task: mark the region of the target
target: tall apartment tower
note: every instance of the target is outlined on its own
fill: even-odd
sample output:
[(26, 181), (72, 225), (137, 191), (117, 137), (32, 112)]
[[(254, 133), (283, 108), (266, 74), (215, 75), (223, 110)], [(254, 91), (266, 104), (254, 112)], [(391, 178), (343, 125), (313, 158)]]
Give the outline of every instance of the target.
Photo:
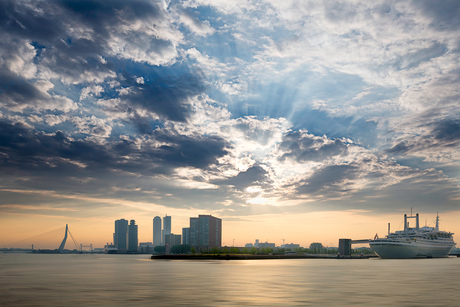
[(116, 247), (117, 245), (118, 251), (119, 253), (126, 252), (127, 248), (127, 237), (128, 221), (124, 219), (120, 219), (115, 221), (115, 231), (113, 235), (113, 243)]
[(161, 217), (157, 216), (153, 219), (153, 247), (162, 245), (162, 226), (161, 228), (162, 222)]
[(129, 226), (128, 224), (128, 229), (126, 237), (127, 239), (127, 248), (128, 252), (137, 252), (138, 248), (138, 225), (135, 225), (135, 220), (131, 220)]
[(194, 247), (205, 248), (221, 247), (222, 243), (222, 220), (218, 218), (214, 217), (210, 215), (199, 215), (199, 218), (190, 218), (190, 245)]
[(163, 231), (162, 240), (164, 246), (165, 239), (165, 235), (167, 235), (171, 234), (171, 216), (167, 216), (163, 217)]
[(182, 244), (187, 245), (191, 244), (190, 243), (190, 228), (182, 228)]
[(199, 233), (198, 229), (199, 227), (199, 219), (197, 218), (192, 217), (190, 218), (189, 237), (189, 243), (191, 247), (198, 247), (198, 241)]

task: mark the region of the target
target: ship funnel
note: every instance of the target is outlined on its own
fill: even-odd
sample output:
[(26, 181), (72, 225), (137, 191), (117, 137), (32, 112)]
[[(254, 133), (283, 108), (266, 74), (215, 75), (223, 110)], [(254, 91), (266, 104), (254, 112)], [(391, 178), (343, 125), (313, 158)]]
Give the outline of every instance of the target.
[(419, 230), (419, 215), (417, 212), (416, 217), (416, 230)]

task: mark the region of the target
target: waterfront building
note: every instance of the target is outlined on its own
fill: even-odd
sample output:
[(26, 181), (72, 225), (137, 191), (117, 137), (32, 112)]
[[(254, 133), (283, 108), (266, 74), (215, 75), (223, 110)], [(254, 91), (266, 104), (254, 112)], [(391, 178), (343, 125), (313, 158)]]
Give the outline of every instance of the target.
[[(276, 246), (276, 244), (274, 243), (268, 243), (268, 241), (264, 243), (258, 243), (258, 247), (261, 248), (270, 248), (274, 249)], [(256, 242), (258, 241), (257, 239)]]
[(199, 215), (198, 218), (190, 218), (190, 244), (192, 247), (205, 248), (221, 247), (222, 243), (222, 220), (218, 218), (214, 217), (210, 215)]
[(113, 240), (114, 244), (117, 248), (119, 253), (122, 252), (120, 253), (126, 252), (127, 248), (127, 237), (128, 221), (124, 219), (120, 219), (115, 221), (115, 231), (113, 235)]
[(138, 225), (135, 225), (135, 220), (131, 220), (129, 226), (128, 224), (128, 229), (126, 237), (127, 239), (127, 251), (130, 252), (137, 252), (138, 248)]
[(189, 242), (190, 246), (193, 247), (198, 247), (198, 231), (199, 219), (194, 217), (191, 217), (190, 219)]
[(285, 244), (284, 247), (285, 249), (289, 249), (294, 250), (298, 248), (300, 248), (300, 244), (297, 244), (292, 243), (288, 244)]
[(167, 246), (172, 247), (177, 245), (181, 245), (181, 235), (170, 234), (166, 234), (168, 235), (165, 235), (165, 246)]
[(153, 246), (161, 246), (162, 244), (162, 222), (161, 217), (157, 216), (153, 219)]
[(189, 227), (187, 228), (182, 228), (182, 244), (187, 245), (191, 244), (190, 243), (190, 229)]
[(141, 253), (146, 253), (148, 254), (153, 253), (154, 249), (154, 247), (152, 243), (150, 242), (141, 242), (143, 243), (139, 243), (138, 252)]
[(169, 234), (171, 234), (171, 216), (167, 216), (163, 217), (163, 225), (162, 242), (163, 244), (161, 245), (165, 245), (165, 236)]
[(259, 248), (259, 239), (256, 239), (255, 242), (254, 246), (255, 248)]
[(324, 248), (322, 244), (317, 242), (313, 242), (315, 243), (311, 243), (309, 249), (311, 250), (315, 250), (315, 249), (319, 252), (323, 250)]

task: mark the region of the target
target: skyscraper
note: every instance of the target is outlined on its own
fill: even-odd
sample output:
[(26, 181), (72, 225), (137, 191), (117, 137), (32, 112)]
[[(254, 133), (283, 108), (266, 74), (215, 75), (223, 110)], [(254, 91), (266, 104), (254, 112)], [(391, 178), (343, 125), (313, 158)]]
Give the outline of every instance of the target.
[(191, 217), (190, 220), (190, 237), (189, 242), (190, 246), (194, 247), (198, 247), (199, 227), (199, 219), (197, 218)]
[(187, 243), (189, 246), (190, 242), (190, 228), (182, 228), (182, 244), (186, 245)]
[(113, 235), (113, 241), (115, 246), (117, 246), (118, 250), (119, 253), (126, 252), (127, 248), (127, 235), (128, 221), (124, 219), (120, 219), (115, 221), (115, 231)]
[(210, 215), (199, 215), (199, 218), (190, 218), (190, 245), (194, 247), (206, 248), (221, 247), (222, 241), (222, 220), (218, 218), (214, 217)]
[(165, 239), (165, 235), (171, 234), (171, 216), (167, 216), (163, 217), (163, 233), (162, 240), (164, 246)]
[(127, 248), (128, 252), (137, 252), (138, 246), (138, 225), (135, 225), (135, 220), (131, 220), (129, 226), (128, 224), (128, 229), (126, 237), (127, 239)]
[(161, 226), (162, 222), (161, 217), (157, 216), (153, 219), (153, 247), (162, 245), (162, 228)]

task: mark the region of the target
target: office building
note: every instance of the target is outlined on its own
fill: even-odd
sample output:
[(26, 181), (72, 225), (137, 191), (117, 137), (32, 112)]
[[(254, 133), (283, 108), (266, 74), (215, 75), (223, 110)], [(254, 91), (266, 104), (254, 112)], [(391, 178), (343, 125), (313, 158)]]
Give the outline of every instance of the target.
[(190, 243), (190, 228), (182, 228), (182, 244), (187, 245), (191, 244)]
[(165, 235), (165, 246), (167, 246), (172, 247), (177, 245), (181, 245), (181, 235), (170, 234), (166, 234), (168, 235)]
[(127, 251), (130, 252), (137, 252), (138, 248), (138, 225), (135, 225), (135, 220), (131, 220), (129, 226), (128, 224), (128, 229), (126, 237), (127, 239)]
[(158, 246), (162, 245), (162, 222), (161, 217), (157, 216), (153, 219), (153, 246)]
[(222, 220), (218, 218), (214, 217), (210, 215), (199, 215), (199, 218), (190, 218), (190, 245), (194, 247), (205, 248), (221, 247), (222, 239)]
[(124, 219), (120, 219), (115, 221), (115, 231), (113, 235), (113, 240), (114, 244), (118, 249), (118, 253), (121, 253), (126, 252), (127, 248), (127, 237), (128, 221)]
[(163, 245), (165, 245), (165, 236), (169, 234), (171, 234), (171, 216), (167, 216), (163, 217), (163, 236), (162, 234)]

